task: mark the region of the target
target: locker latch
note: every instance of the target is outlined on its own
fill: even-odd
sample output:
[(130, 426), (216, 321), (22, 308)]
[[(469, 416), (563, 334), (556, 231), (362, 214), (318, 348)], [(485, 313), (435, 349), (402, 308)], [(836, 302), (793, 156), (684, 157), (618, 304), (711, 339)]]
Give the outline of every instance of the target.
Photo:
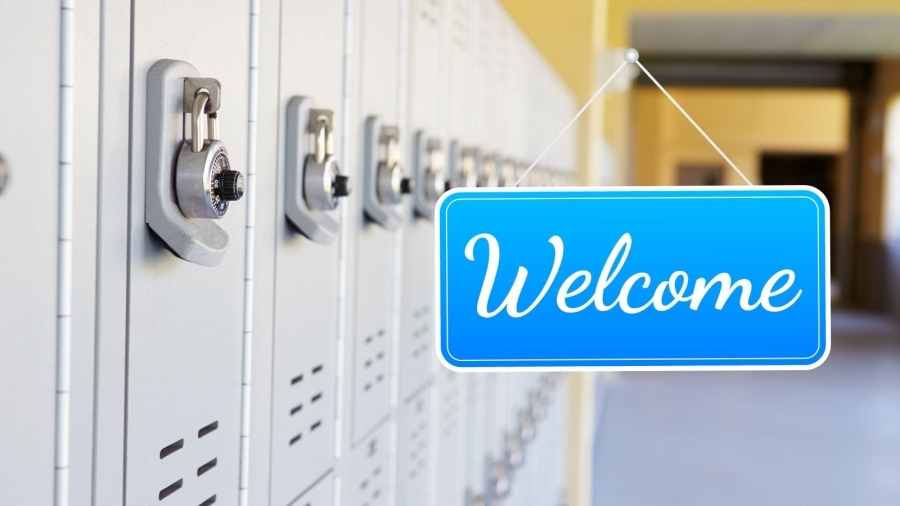
[(482, 159), (481, 164), (480, 177), (478, 181), (478, 186), (483, 187), (497, 187), (499, 184), (499, 175), (497, 165), (497, 157), (493, 154), (487, 154)]
[(331, 244), (335, 239), (339, 224), (327, 213), (337, 208), (339, 198), (348, 196), (351, 190), (351, 181), (348, 176), (341, 174), (338, 162), (334, 154), (334, 119), (332, 110), (318, 108), (311, 97), (294, 96), (288, 103), (286, 116), (285, 199), (285, 213), (289, 221), (302, 233), (316, 243)]
[(363, 169), (365, 179), (364, 212), (369, 219), (387, 229), (392, 230), (398, 227), (401, 219), (395, 207), (401, 200), (403, 195), (411, 193), (415, 185), (411, 179), (406, 176), (399, 161), (399, 148), (400, 132), (396, 126), (383, 125), (377, 116), (371, 116), (366, 120)]
[(196, 68), (187, 62), (175, 60), (159, 60), (151, 67), (147, 75), (145, 170), (145, 221), (170, 250), (182, 259), (199, 265), (215, 266), (223, 259), (230, 237), (215, 221), (224, 215), (230, 202), (239, 199), (243, 193), (243, 176), (233, 169), (224, 146), (218, 138), (218, 113), (221, 101), (221, 85), (216, 79), (201, 78)]
[(479, 155), (477, 148), (469, 147), (462, 147), (458, 141), (455, 140), (450, 143), (449, 155), (450, 165), (450, 179), (453, 187), (474, 187), (478, 185), (478, 172), (477, 174)]
[(7, 165), (3, 157), (0, 155), (0, 194), (2, 194), (6, 187), (8, 183), (9, 179), (9, 173)]
[(414, 170), (417, 180), (415, 195), (415, 209), (418, 214), (428, 219), (433, 219), (435, 205), (438, 200), (451, 186), (444, 169), (444, 154), (440, 140), (435, 138), (429, 138), (424, 131), (419, 131), (416, 135), (414, 157)]
[(516, 164), (510, 159), (504, 159), (500, 166), (498, 182), (498, 186), (503, 187), (510, 187), (516, 182)]

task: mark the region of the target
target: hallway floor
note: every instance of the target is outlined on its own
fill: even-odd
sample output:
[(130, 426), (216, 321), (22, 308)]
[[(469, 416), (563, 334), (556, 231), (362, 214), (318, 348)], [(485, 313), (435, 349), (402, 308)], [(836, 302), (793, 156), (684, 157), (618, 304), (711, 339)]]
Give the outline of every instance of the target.
[(655, 506), (678, 505), (701, 506), (785, 505), (900, 506), (900, 332), (888, 319), (859, 313), (834, 312), (832, 352), (824, 365), (813, 371), (772, 372), (622, 373), (601, 395), (595, 452), (594, 505), (599, 506)]

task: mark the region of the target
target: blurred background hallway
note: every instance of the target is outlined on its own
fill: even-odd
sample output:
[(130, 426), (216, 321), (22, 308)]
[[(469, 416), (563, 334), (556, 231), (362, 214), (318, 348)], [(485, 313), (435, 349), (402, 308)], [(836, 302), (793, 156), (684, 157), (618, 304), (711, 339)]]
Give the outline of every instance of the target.
[(810, 372), (656, 373), (623, 373), (607, 388), (599, 388), (597, 432), (594, 473), (594, 505), (768, 505), (779, 504), (854, 505), (896, 505), (900, 494), (900, 336), (897, 326), (886, 317), (843, 311), (833, 314), (833, 351), (824, 365)]

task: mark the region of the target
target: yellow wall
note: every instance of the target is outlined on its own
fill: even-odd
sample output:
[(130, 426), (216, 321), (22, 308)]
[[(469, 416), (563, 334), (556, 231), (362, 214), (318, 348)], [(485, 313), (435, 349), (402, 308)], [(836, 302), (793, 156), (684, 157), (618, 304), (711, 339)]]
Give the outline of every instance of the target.
[[(846, 150), (849, 106), (849, 96), (841, 90), (700, 88), (684, 88), (672, 87), (670, 93), (744, 173), (755, 183), (759, 182), (759, 158), (763, 151), (812, 152), (841, 154)], [(634, 91), (633, 157), (635, 169), (635, 185), (674, 185), (677, 179), (676, 168), (680, 163), (705, 163), (722, 164), (725, 168), (724, 180), (726, 184), (744, 184), (738, 175), (728, 168), (724, 161), (657, 88), (641, 87)]]

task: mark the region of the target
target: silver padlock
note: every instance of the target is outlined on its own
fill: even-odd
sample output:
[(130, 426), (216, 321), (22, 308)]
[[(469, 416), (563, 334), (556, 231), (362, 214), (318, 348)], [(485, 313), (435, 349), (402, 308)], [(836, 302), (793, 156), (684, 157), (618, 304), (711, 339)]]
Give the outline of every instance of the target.
[(505, 460), (488, 461), (488, 470), (489, 474), (488, 481), (490, 497), (491, 499), (489, 504), (495, 504), (494, 500), (501, 500), (507, 497), (511, 491), (512, 479), (511, 470)]
[(5, 161), (1, 155), (0, 157), (0, 195), (4, 192), (9, 180), (9, 173), (7, 165)]
[(516, 165), (512, 160), (506, 159), (501, 163), (499, 171), (498, 186), (503, 187), (511, 187), (515, 184), (516, 178)]
[(443, 167), (443, 150), (442, 152), (440, 141), (436, 139), (431, 139), (427, 141), (426, 154), (427, 152), (428, 165), (425, 176), (425, 195), (428, 200), (435, 203), (440, 197), (444, 193), (450, 189), (450, 182)]
[(482, 164), (481, 177), (477, 186), (484, 187), (495, 187), (499, 186), (499, 174), (497, 156), (493, 155), (486, 155), (483, 159)]
[[(212, 79), (185, 78), (185, 106), (190, 103), (190, 124), (191, 138), (184, 141), (178, 156), (175, 179), (176, 195), (181, 212), (188, 218), (219, 219), (227, 212), (229, 202), (239, 200), (244, 194), (244, 184), (243, 175), (238, 171), (232, 170), (229, 158), (224, 145), (218, 138), (217, 110), (219, 93), (219, 89), (209, 90), (218, 87), (218, 82)], [(203, 116), (207, 118), (207, 141), (203, 135)], [(216, 100), (211, 100), (214, 93)]]
[(348, 196), (351, 190), (350, 177), (341, 174), (338, 162), (334, 154), (332, 125), (333, 125), (332, 111), (323, 109), (311, 109), (309, 116), (309, 132), (315, 135), (315, 151), (307, 156), (304, 166), (303, 185), (304, 198), (311, 210), (328, 211), (336, 209), (339, 198)]
[(530, 443), (534, 441), (536, 436), (536, 431), (535, 422), (530, 409), (523, 409), (518, 412), (519, 424), (518, 426), (520, 439), (525, 443)]
[(478, 151), (474, 148), (463, 148), (460, 153), (459, 158), (459, 172), (456, 184), (461, 187), (476, 187), (478, 184), (477, 164), (478, 166)]
[(506, 435), (505, 448), (505, 456), (507, 465), (511, 469), (519, 469), (525, 464), (525, 458), (524, 445), (518, 434), (511, 433)]
[(547, 414), (546, 406), (542, 397), (540, 391), (532, 391), (529, 395), (529, 406), (531, 411), (532, 417), (536, 422), (544, 420)]
[(378, 162), (376, 191), (379, 201), (384, 204), (398, 204), (404, 194), (408, 194), (412, 192), (414, 185), (413, 181), (405, 175), (402, 167), (399, 163), (398, 145), (399, 139), (399, 130), (395, 127), (382, 127), (379, 142), (385, 146), (386, 151), (384, 160)]

